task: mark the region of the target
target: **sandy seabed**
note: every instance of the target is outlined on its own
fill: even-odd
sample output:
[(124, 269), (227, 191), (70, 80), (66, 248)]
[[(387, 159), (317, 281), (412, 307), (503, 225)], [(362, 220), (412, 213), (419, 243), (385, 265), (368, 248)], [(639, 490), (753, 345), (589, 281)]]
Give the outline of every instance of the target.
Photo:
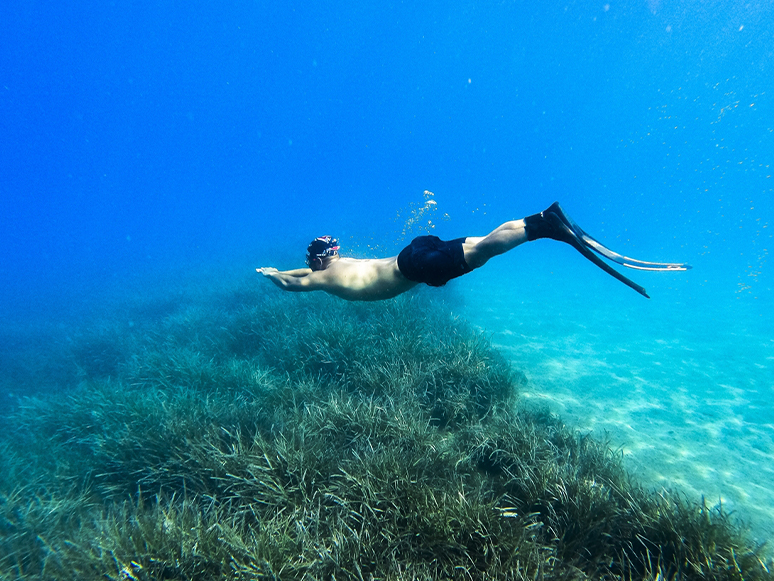
[[(460, 297), (466, 319), (489, 335), (493, 343), (530, 380), (521, 395), (526, 402), (545, 404), (568, 424), (610, 442), (611, 447), (621, 450), (630, 471), (646, 486), (678, 489), (699, 502), (703, 495), (709, 505), (721, 504), (750, 526), (754, 537), (761, 541), (774, 537), (774, 340), (754, 310), (745, 312), (730, 307), (692, 304), (681, 291), (662, 286), (652, 290), (650, 302), (609, 277), (583, 268), (581, 264), (561, 273), (539, 272), (523, 282), (516, 274), (484, 269), (455, 282), (458, 286), (445, 292)], [(633, 273), (643, 285), (664, 284), (648, 277), (680, 276), (676, 273)]]

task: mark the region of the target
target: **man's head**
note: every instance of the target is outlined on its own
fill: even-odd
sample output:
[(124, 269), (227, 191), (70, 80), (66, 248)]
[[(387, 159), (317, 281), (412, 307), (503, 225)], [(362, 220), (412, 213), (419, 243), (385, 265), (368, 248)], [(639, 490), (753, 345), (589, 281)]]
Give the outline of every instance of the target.
[(325, 268), (329, 262), (329, 258), (338, 256), (338, 251), (340, 247), (337, 240), (329, 236), (323, 236), (317, 238), (310, 243), (307, 249), (306, 262), (309, 267), (314, 271), (321, 270)]

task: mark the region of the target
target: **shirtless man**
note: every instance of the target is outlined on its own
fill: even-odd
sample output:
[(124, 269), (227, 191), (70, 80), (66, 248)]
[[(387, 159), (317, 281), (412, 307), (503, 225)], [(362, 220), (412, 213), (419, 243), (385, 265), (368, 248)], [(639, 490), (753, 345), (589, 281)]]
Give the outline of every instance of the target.
[(525, 242), (543, 238), (549, 238), (570, 244), (586, 257), (608, 273), (649, 299), (645, 289), (624, 276), (601, 260), (597, 254), (629, 268), (658, 271), (691, 269), (687, 264), (658, 263), (642, 261), (623, 256), (608, 249), (583, 231), (562, 209), (557, 202), (546, 210), (523, 219), (506, 222), (484, 237), (466, 237), (445, 242), (434, 236), (419, 236), (397, 256), (379, 259), (356, 259), (338, 256), (338, 241), (329, 236), (319, 237), (309, 244), (306, 261), (309, 268), (280, 271), (271, 267), (258, 268), (257, 272), (262, 274), (283, 290), (296, 292), (323, 291), (344, 299), (374, 301), (392, 298), (409, 290), (420, 283), (441, 287), (451, 280), (482, 266), (490, 259), (506, 252)]

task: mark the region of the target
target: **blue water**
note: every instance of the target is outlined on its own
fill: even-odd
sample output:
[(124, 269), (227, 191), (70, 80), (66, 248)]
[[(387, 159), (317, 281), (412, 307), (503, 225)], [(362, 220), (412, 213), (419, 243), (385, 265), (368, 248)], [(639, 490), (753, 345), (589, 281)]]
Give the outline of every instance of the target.
[[(653, 295), (649, 302), (592, 267), (570, 250), (545, 242), (518, 249), (446, 290), (467, 298), (465, 315), (488, 332), (533, 379), (533, 398), (548, 399), (581, 425), (610, 402), (625, 401), (633, 380), (644, 390), (687, 391), (682, 402), (737, 401), (738, 407), (715, 407), (712, 415), (692, 418), (698, 429), (726, 416), (737, 429), (711, 432), (727, 456), (754, 447), (763, 465), (774, 460), (774, 386), (772, 242), (774, 135), (774, 5), (768, 2), (642, 0), (621, 2), (359, 2), (110, 3), (8, 2), (0, 4), (0, 333), (2, 361), (13, 361), (15, 348), (38, 349), (44, 359), (51, 327), (62, 329), (129, 296), (171, 294), (182, 285), (218, 284), (244, 276), (257, 266), (300, 267), (308, 240), (326, 232), (340, 237), (345, 251), (362, 257), (394, 254), (405, 241), (405, 227), (425, 204), (424, 190), (432, 190), (437, 206), (413, 223), (412, 232), (430, 228), (442, 238), (485, 234), (501, 222), (539, 211), (557, 198), (582, 226), (617, 250), (643, 259), (690, 262), (695, 269), (686, 273), (632, 273)], [(674, 477), (690, 489), (720, 494), (741, 477), (716, 472), (700, 481)], [(773, 482), (747, 486), (747, 507), (765, 500), (771, 515)], [(627, 385), (619, 392), (591, 393), (578, 370), (592, 368), (596, 383)], [(644, 414), (668, 433), (678, 421), (689, 412), (667, 415)], [(557, 362), (568, 382), (540, 380), (547, 361)], [(588, 410), (566, 409), (575, 385)], [(614, 444), (635, 447), (636, 434), (613, 434)], [(645, 345), (673, 346), (656, 352)], [(6, 378), (2, 389), (18, 391)]]

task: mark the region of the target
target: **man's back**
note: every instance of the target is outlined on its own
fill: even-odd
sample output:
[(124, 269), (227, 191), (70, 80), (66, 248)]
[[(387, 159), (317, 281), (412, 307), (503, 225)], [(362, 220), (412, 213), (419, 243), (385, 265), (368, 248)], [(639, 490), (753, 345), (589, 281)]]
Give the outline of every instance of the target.
[(347, 300), (382, 300), (394, 297), (408, 290), (417, 284), (408, 280), (401, 275), (397, 265), (397, 257), (393, 257), (381, 259), (356, 259), (343, 257), (331, 262), (324, 270), (314, 271), (308, 275), (309, 283), (316, 290), (321, 290)]

